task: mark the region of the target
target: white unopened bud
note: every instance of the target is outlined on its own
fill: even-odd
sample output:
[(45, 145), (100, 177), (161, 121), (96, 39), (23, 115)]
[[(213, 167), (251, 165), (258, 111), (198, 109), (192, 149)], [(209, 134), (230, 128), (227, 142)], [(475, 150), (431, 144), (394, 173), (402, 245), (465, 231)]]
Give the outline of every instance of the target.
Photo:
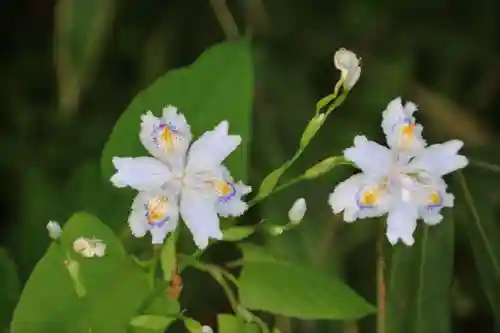
[(288, 213), (289, 219), (293, 224), (296, 224), (300, 223), (304, 216), (307, 209), (306, 202), (304, 198), (300, 198), (296, 200), (291, 208)]
[(341, 70), (341, 80), (343, 85), (345, 89), (349, 90), (355, 85), (359, 78), (361, 73), (360, 60), (355, 53), (344, 48), (340, 48), (335, 54), (334, 59), (334, 63), (337, 69)]
[(213, 333), (213, 331), (211, 327), (207, 325), (203, 325), (205, 326), (202, 326), (202, 333)]
[(62, 232), (62, 230), (58, 222), (54, 221), (49, 221), (46, 227), (48, 231), (49, 237), (55, 240), (59, 238)]
[(74, 251), (87, 258), (91, 258), (95, 256), (100, 257), (104, 256), (106, 248), (106, 244), (104, 244), (102, 240), (96, 239), (95, 238), (91, 239), (80, 237), (73, 242), (73, 247)]

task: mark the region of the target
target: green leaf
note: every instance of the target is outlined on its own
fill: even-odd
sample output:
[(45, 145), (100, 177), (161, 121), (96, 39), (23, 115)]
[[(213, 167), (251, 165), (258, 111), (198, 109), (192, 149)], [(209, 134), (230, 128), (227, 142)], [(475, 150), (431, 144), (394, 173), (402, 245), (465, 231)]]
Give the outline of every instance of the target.
[(143, 313), (148, 314), (162, 316), (167, 316), (167, 317), (180, 315), (181, 310), (180, 305), (178, 301), (167, 297), (156, 297), (149, 306)]
[(357, 319), (374, 312), (375, 308), (359, 296), (339, 279), (330, 277), (321, 272), (308, 267), (293, 264), (283, 261), (271, 261), (272, 256), (263, 256), (263, 249), (258, 256), (249, 257), (244, 255), (244, 264), (240, 279), (240, 286), (239, 293), (241, 304), (251, 310), (262, 310), (276, 314), (304, 319), (327, 319), (338, 320)]
[(259, 333), (260, 331), (259, 326), (253, 323), (248, 323), (239, 318), (232, 315), (226, 314), (221, 314), (217, 316), (218, 328), (218, 333)]
[(267, 262), (266, 261), (272, 262), (276, 262), (279, 260), (264, 248), (256, 245), (245, 243), (242, 244), (239, 244), (239, 247), (243, 253), (243, 260), (246, 261)]
[(54, 50), (59, 88), (60, 107), (65, 114), (71, 114), (78, 108), (82, 92), (92, 80), (97, 71), (98, 61), (102, 53), (107, 38), (111, 30), (115, 11), (116, 0), (103, 1), (99, 0), (58, 0), (55, 14), (56, 22)]
[(454, 241), (454, 223), (449, 210), (443, 212), (445, 218), (437, 226), (427, 226), (423, 222), (416, 232), (414, 245), (410, 247), (400, 244), (393, 248), (388, 286), (387, 303), (387, 332), (399, 333), (405, 331), (443, 333), (451, 332), (451, 288), (453, 276)]
[[(146, 275), (127, 257), (123, 248), (111, 230), (94, 216), (83, 212), (74, 214), (64, 226), (61, 238), (61, 244), (53, 243), (35, 268), (24, 289), (10, 328), (12, 333), (40, 333), (51, 332), (55, 333), (73, 331), (77, 326), (90, 324), (95, 332), (123, 332), (126, 328), (149, 288)], [(73, 241), (79, 237), (96, 238), (103, 240), (107, 247), (103, 258), (84, 258), (73, 251)], [(85, 297), (79, 300), (67, 264), (78, 263), (71, 272), (77, 277), (85, 291)]]
[(329, 104), (332, 100), (336, 98), (336, 94), (334, 93), (331, 94), (326, 96), (320, 99), (316, 104), (316, 111), (318, 112), (323, 108)]
[[(489, 176), (486, 184), (477, 177), (474, 182), (468, 183), (464, 175), (461, 172), (457, 174), (455, 179), (460, 186), (462, 191), (456, 191), (457, 201), (463, 202), (469, 209), (464, 210), (459, 221), (459, 225), (465, 232), (472, 247), (474, 258), (483, 288), (492, 310), (495, 316), (497, 328), (500, 326), (500, 228), (495, 212), (497, 205), (488, 201), (488, 192), (496, 193), (498, 188), (498, 183), (492, 182)], [(477, 188), (477, 201), (473, 197), (473, 190)], [(491, 185), (494, 189), (488, 189)]]
[(343, 156), (333, 156), (323, 160), (310, 168), (306, 170), (303, 176), (306, 179), (313, 179), (325, 174), (332, 170), (335, 167), (342, 164), (351, 164), (351, 162), (346, 161)]
[(11, 320), (11, 316), (19, 297), (21, 288), (17, 271), (16, 265), (5, 249), (0, 248), (0, 330), (7, 327)]
[(149, 286), (147, 276), (127, 255), (119, 240), (112, 231), (95, 217), (86, 213), (76, 213), (65, 225), (61, 239), (68, 248), (72, 248), (72, 241), (81, 236), (90, 238), (95, 237), (104, 241), (106, 245), (106, 253), (104, 257), (91, 259), (76, 257), (81, 265), (80, 269), (84, 285), (87, 290), (88, 296), (86, 303), (88, 307), (86, 315), (89, 323), (94, 331), (99, 332), (116, 333), (125, 331), (136, 311), (149, 291)]
[(133, 318), (130, 324), (132, 326), (152, 330), (158, 333), (162, 333), (178, 318), (172, 317), (168, 317), (152, 315), (141, 315)]
[(89, 301), (89, 321), (94, 331), (97, 332), (120, 333), (125, 331), (131, 318), (135, 315), (142, 302), (150, 291), (147, 276), (134, 264), (128, 259), (118, 270), (114, 272), (113, 277), (105, 284), (105, 289)]
[(238, 241), (244, 239), (248, 237), (255, 232), (255, 227), (249, 226), (235, 226), (237, 227), (232, 227), (227, 229), (223, 231), (223, 240), (228, 241)]
[(183, 318), (185, 327), (190, 333), (203, 333), (202, 330), (202, 325), (198, 322), (191, 318), (185, 317)]
[(256, 198), (260, 199), (268, 196), (274, 189), (277, 185), (281, 177), (285, 172), (289, 168), (293, 161), (289, 160), (280, 167), (276, 169), (266, 176), (262, 182), (257, 195)]
[(303, 150), (305, 149), (311, 140), (316, 134), (323, 124), (325, 120), (325, 114), (319, 114), (312, 118), (311, 120), (306, 127), (302, 135), (300, 142), (300, 149)]
[(239, 149), (232, 153), (225, 163), (229, 168), (234, 178), (245, 180), (247, 176), (247, 171), (251, 125), (251, 116), (253, 92), (253, 73), (249, 39), (244, 38), (216, 45), (207, 50), (189, 67), (170, 71), (158, 79), (150, 86), (137, 95), (117, 122), (103, 151), (101, 162), (102, 174), (107, 180), (114, 172), (112, 161), (113, 156), (143, 156), (148, 154), (141, 144), (138, 137), (141, 115), (150, 109), (156, 116), (160, 116), (164, 107), (168, 104), (176, 106), (186, 117), (195, 137), (212, 128), (224, 120), (228, 120), (230, 125), (230, 132), (242, 136), (242, 142)]
[(171, 233), (168, 237), (162, 248), (161, 253), (161, 265), (163, 272), (165, 282), (166, 281), (171, 281), (172, 277), (172, 273), (176, 265), (176, 238), (175, 233)]

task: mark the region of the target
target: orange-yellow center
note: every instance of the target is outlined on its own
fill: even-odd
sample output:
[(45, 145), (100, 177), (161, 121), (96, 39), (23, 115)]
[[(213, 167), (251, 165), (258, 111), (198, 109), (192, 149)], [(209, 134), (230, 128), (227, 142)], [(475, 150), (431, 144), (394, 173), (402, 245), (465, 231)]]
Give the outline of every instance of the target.
[(402, 133), (403, 137), (407, 138), (411, 138), (414, 135), (415, 123), (416, 122), (412, 121), (408, 124), (405, 124), (402, 129)]
[(171, 131), (168, 126), (165, 126), (160, 136), (161, 139), (165, 144), (166, 149), (170, 150), (174, 148), (175, 136), (177, 135)]
[(217, 181), (215, 185), (219, 196), (226, 196), (232, 193), (233, 190), (231, 186), (228, 182), (222, 181)]
[(368, 206), (372, 206), (375, 205), (379, 197), (379, 191), (377, 190), (368, 190), (363, 192), (360, 200), (360, 204)]
[(431, 205), (437, 205), (441, 204), (441, 198), (438, 192), (436, 191), (435, 191), (431, 193), (429, 197), (429, 201)]
[(155, 197), (157, 198), (150, 199), (147, 206), (148, 208), (148, 212), (147, 221), (149, 224), (153, 223), (158, 220), (164, 219), (167, 214), (167, 207), (168, 199), (165, 197)]

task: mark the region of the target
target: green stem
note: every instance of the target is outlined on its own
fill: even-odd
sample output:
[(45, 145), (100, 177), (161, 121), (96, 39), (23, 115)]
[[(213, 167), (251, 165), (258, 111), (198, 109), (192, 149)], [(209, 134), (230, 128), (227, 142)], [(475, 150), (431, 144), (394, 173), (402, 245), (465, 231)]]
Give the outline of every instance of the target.
[(499, 172), (500, 174), (500, 166), (495, 164), (483, 161), (477, 160), (470, 160), (471, 164), (494, 172)]
[(384, 272), (385, 270), (385, 265), (383, 249), (383, 245), (385, 238), (385, 224), (383, 220), (377, 221), (380, 225), (379, 230), (376, 241), (376, 266), (377, 288), (377, 328), (376, 333), (385, 333), (386, 329), (386, 289)]
[[(272, 192), (267, 195), (263, 196), (257, 196), (250, 200), (248, 204), (249, 208), (253, 206), (269, 196), (278, 192), (305, 179), (304, 175), (300, 175), (302, 176), (297, 177), (286, 183), (276, 187)], [(349, 91), (344, 91), (342, 95), (335, 99), (333, 103), (330, 105), (325, 113), (325, 119), (318, 130), (322, 127), (326, 120), (329, 114), (343, 103), (343, 102), (347, 97)], [(308, 144), (298, 149), (294, 156), (289, 161), (285, 162), (284, 166), (283, 174), (302, 154)]]
[(276, 187), (272, 192), (265, 196), (261, 197), (256, 197), (251, 200), (248, 204), (248, 208), (249, 208), (255, 205), (264, 199), (285, 189), (305, 179), (303, 175), (293, 179), (286, 183)]

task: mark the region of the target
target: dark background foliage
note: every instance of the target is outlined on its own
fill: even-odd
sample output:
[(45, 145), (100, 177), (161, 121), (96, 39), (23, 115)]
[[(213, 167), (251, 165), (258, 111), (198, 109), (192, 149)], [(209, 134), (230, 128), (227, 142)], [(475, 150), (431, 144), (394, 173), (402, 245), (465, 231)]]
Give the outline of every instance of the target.
[[(303, 129), (314, 112), (315, 102), (331, 91), (339, 76), (332, 63), (332, 54), (340, 47), (349, 48), (362, 57), (363, 72), (360, 80), (343, 106), (334, 112), (303, 158), (292, 168), (296, 173), (327, 156), (338, 154), (351, 143), (354, 135), (361, 132), (381, 141), (380, 113), (391, 99), (398, 96), (415, 101), (420, 106), (419, 119), (424, 125), (426, 138), (431, 142), (457, 138), (464, 140), (469, 155), (493, 163), (500, 161), (498, 143), (500, 95), (500, 3), (488, 0), (369, 1), (240, 0), (227, 2), (241, 33), (252, 30), (255, 83), (251, 170), (251, 184), (257, 186), (264, 176), (293, 155)], [(167, 70), (190, 64), (205, 48), (226, 38), (213, 10), (218, 8), (218, 0), (142, 0), (101, 1), (110, 5), (101, 23), (95, 21), (95, 14), (83, 5), (73, 18), (78, 30), (70, 39), (54, 39), (58, 21), (64, 27), (65, 12), (55, 10), (56, 2), (41, 0), (8, 0), (1, 6), (0, 105), (2, 120), (0, 127), (0, 167), (2, 208), (1, 243), (15, 262), (22, 286), (50, 241), (44, 228), (49, 219), (64, 221), (76, 210), (85, 209), (96, 214), (124, 237), (131, 247), (125, 224), (127, 205), (117, 204), (119, 195), (100, 176), (98, 166), (101, 151), (115, 122), (136, 93)], [(350, 173), (347, 168), (307, 183), (302, 183), (274, 197), (249, 215), (248, 223), (258, 221), (261, 216), (278, 221), (285, 219), (287, 210), (295, 198), (302, 195), (308, 200), (309, 214), (301, 227), (281, 237), (266, 240), (266, 245), (299, 261), (308, 261), (331, 272), (341, 274), (354, 289), (375, 304), (373, 224), (367, 221), (347, 227), (330, 213), (325, 199), (336, 183)], [(453, 298), (453, 332), (494, 332), (494, 317), (481, 284), (469, 243), (464, 231), (457, 226)], [(183, 303), (191, 315), (208, 324), (212, 323), (217, 312), (231, 311), (216, 285), (205, 276), (188, 271), (184, 279)], [(492, 221), (496, 221), (500, 174), (471, 165), (467, 174), (479, 211)], [(368, 318), (356, 326), (340, 327), (334, 323), (290, 321), (296, 332), (373, 332), (373, 318)], [(213, 260), (220, 261), (237, 255), (233, 247), (224, 243), (207, 255)], [(84, 38), (91, 27), (102, 40), (92, 43)], [(1, 324), (7, 323), (13, 307), (6, 307), (0, 317)], [(474, 223), (469, 215), (457, 208), (457, 215), (467, 223)], [(80, 64), (76, 71), (65, 63), (66, 55)], [(81, 60), (82, 54), (96, 51), (92, 61)], [(74, 77), (84, 77), (86, 82), (75, 88)], [(111, 216), (102, 213), (115, 205), (117, 213)], [(74, 53), (56, 57), (62, 47)], [(459, 200), (457, 206), (466, 205)]]

